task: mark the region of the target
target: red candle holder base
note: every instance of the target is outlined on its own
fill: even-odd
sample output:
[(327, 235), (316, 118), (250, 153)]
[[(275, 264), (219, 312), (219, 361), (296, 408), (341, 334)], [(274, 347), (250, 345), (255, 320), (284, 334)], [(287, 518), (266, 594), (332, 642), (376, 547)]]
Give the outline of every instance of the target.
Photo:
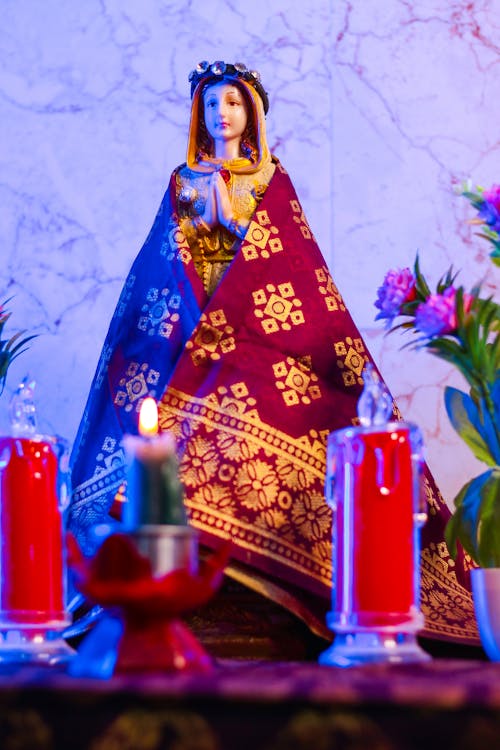
[(176, 619), (148, 618), (140, 623), (132, 624), (121, 616), (104, 612), (101, 618), (82, 643), (76, 657), (69, 666), (69, 672), (72, 676), (106, 679), (115, 674), (132, 673), (185, 671), (210, 672), (213, 667), (212, 659), (182, 621)]
[(229, 557), (231, 545), (228, 541), (203, 565), (200, 572), (181, 567), (157, 577), (153, 573), (150, 559), (142, 555), (137, 548), (136, 540), (124, 534), (112, 534), (103, 543), (91, 561), (84, 558), (74, 538), (68, 535), (69, 563), (75, 573), (78, 587), (91, 603), (100, 604), (104, 610), (103, 615), (81, 645), (77, 656), (70, 665), (70, 673), (75, 676), (107, 678), (117, 673), (132, 672), (209, 671), (212, 667), (212, 660), (181, 619), (182, 615), (207, 602), (222, 582), (223, 571)]
[(0, 631), (0, 665), (21, 665), (30, 664), (42, 666), (50, 666), (68, 663), (75, 655), (74, 650), (68, 645), (59, 632), (36, 629), (9, 629)]

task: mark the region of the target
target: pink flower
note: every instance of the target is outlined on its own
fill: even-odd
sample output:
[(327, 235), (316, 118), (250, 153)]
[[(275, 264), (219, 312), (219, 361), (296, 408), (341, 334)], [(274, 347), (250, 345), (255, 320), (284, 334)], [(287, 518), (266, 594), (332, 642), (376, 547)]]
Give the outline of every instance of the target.
[(391, 325), (394, 318), (400, 314), (401, 306), (406, 302), (410, 302), (416, 298), (415, 277), (409, 268), (402, 269), (393, 269), (387, 272), (383, 284), (379, 288), (377, 292), (377, 299), (374, 305), (380, 310), (375, 319), (387, 319), (387, 326)]
[(500, 233), (500, 185), (494, 185), (488, 190), (483, 192), (482, 197), (482, 201), (478, 208), (478, 214), (480, 219), (494, 232)]
[(500, 210), (500, 185), (493, 184), (488, 190), (483, 192), (483, 199), (494, 206), (498, 210)]
[[(441, 294), (431, 294), (426, 301), (418, 306), (415, 313), (415, 328), (429, 338), (436, 336), (453, 333), (457, 327), (456, 304), (456, 296), (457, 292), (454, 287), (449, 287)], [(470, 294), (464, 294), (463, 298), (464, 312), (469, 312), (472, 304), (473, 298)]]

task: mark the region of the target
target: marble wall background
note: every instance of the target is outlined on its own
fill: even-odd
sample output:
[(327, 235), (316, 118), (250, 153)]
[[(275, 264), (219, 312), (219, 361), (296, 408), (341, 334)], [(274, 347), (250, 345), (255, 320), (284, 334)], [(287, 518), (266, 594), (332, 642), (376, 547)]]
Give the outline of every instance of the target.
[[(500, 9), (495, 0), (386, 0), (382, 3), (366, 0), (270, 0), (258, 6), (241, 0), (206, 0), (202, 3), (159, 0), (84, 0), (74, 4), (58, 0), (0, 0), (0, 300), (12, 295), (12, 331), (25, 327), (41, 335), (12, 367), (2, 404), (27, 371), (35, 375), (43, 428), (74, 438), (101, 346), (125, 274), (149, 230), (172, 168), (183, 160), (189, 107), (187, 74), (199, 59), (240, 59), (259, 69), (270, 95), (269, 137), (272, 147), (290, 171), (309, 220), (337, 283), (404, 413), (424, 429), (429, 462), (448, 501), (476, 467), (467, 450), (451, 432), (441, 405), (443, 384), (457, 377), (426, 354), (400, 353), (401, 338), (385, 338), (374, 318), (373, 299), (387, 267), (411, 264), (418, 249), (424, 267), (435, 279), (453, 261), (467, 283), (486, 277), (486, 286), (494, 292), (499, 283), (487, 261), (487, 250), (466, 222), (473, 215), (465, 201), (452, 195), (454, 181), (467, 177), (482, 185), (500, 180), (499, 137)], [(0, 429), (6, 429), (6, 409), (1, 409)]]

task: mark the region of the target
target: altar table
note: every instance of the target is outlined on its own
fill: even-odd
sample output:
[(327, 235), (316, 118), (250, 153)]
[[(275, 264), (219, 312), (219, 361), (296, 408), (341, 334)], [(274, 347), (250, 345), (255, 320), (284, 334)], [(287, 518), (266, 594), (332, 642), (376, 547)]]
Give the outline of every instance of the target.
[(500, 664), (472, 659), (435, 659), (425, 665), (401, 666), (376, 665), (346, 669), (325, 667), (312, 662), (264, 662), (218, 661), (212, 674), (161, 674), (116, 676), (109, 680), (74, 679), (61, 670), (24, 668), (0, 675), (0, 748), (7, 750), (251, 750), (324, 750), (374, 748), (378, 750), (420, 749), (493, 750), (500, 747)]

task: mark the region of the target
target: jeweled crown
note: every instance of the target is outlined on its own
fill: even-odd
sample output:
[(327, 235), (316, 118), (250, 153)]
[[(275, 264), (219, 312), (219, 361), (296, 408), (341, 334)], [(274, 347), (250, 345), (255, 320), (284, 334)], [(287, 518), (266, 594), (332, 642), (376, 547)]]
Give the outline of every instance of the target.
[(255, 70), (249, 70), (245, 64), (239, 62), (232, 64), (221, 61), (216, 61), (211, 64), (205, 60), (199, 63), (190, 73), (188, 79), (191, 84), (191, 98), (200, 81), (206, 81), (227, 78), (241, 79), (250, 84), (258, 93), (263, 103), (264, 109), (264, 113), (267, 113), (269, 106), (268, 96), (261, 82), (260, 74)]

